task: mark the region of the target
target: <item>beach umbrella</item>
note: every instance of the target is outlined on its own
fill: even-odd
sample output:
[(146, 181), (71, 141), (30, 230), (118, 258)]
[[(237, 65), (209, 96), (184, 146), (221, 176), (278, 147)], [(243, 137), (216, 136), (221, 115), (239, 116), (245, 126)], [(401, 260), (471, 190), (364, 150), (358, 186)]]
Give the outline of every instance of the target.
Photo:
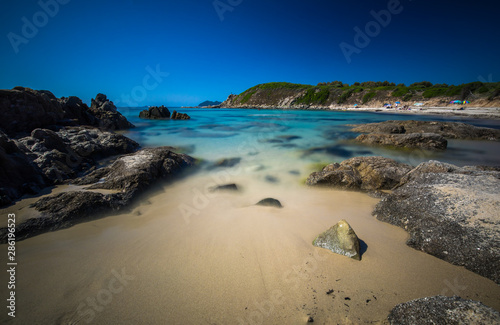
[(460, 100), (457, 100), (450, 102), (450, 104), (462, 104), (462, 101)]
[(414, 106), (423, 106), (423, 103), (415, 103)]
[(469, 101), (465, 100), (464, 99), (463, 104), (466, 104), (471, 103)]
[(401, 102), (399, 101), (394, 102), (397, 104), (401, 104)]
[(359, 104), (354, 104), (354, 107), (357, 107), (358, 105)]

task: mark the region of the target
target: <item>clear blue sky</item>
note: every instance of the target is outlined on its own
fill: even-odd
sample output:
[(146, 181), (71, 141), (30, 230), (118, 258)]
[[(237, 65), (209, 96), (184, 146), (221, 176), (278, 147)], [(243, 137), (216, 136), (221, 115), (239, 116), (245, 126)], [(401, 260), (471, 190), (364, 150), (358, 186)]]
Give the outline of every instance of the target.
[[(36, 89), (51, 90), (57, 97), (75, 95), (87, 102), (100, 91), (122, 107), (127, 100), (139, 106), (163, 104), (169, 106), (195, 105), (205, 100), (224, 100), (231, 93), (239, 93), (256, 84), (274, 81), (284, 81), (309, 84), (337, 80), (349, 83), (372, 80), (410, 83), (426, 80), (436, 83), (458, 84), (480, 80), (500, 81), (500, 26), (498, 16), (498, 3), (494, 1), (443, 1), (401, 0), (391, 16), (389, 23), (377, 29), (372, 11), (387, 10), (389, 4), (395, 5), (398, 1), (343, 1), (321, 0), (300, 1), (244, 0), (171, 0), (154, 1), (125, 0), (121, 1), (93, 0), (44, 0), (52, 14), (45, 14), (37, 0), (2, 1), (0, 13), (0, 88), (5, 89), (20, 85)], [(369, 43), (349, 56), (350, 64), (340, 47), (341, 42), (355, 47), (355, 26), (364, 31), (367, 26), (372, 27)], [(29, 24), (35, 23), (36, 32), (25, 26), (27, 20)], [(218, 12), (213, 3), (220, 5)]]

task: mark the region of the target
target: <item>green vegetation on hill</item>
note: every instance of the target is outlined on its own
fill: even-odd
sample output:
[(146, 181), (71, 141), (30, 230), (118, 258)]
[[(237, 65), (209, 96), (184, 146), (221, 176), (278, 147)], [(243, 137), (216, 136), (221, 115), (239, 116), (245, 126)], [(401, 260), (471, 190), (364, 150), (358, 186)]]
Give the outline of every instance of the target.
[(338, 81), (317, 83), (317, 86), (284, 82), (275, 82), (260, 84), (253, 87), (236, 96), (232, 97), (230, 106), (236, 106), (240, 105), (251, 106), (267, 105), (268, 106), (279, 105), (303, 107), (308, 106), (318, 106), (368, 104), (373, 101), (394, 102), (424, 101), (437, 98), (442, 104), (454, 100), (466, 100), (473, 101), (478, 99), (495, 100), (500, 100), (500, 82), (492, 83), (485, 83), (478, 81), (459, 85), (433, 84), (428, 81), (416, 82), (408, 86), (404, 84), (397, 84), (386, 81), (376, 81), (357, 82), (351, 85)]

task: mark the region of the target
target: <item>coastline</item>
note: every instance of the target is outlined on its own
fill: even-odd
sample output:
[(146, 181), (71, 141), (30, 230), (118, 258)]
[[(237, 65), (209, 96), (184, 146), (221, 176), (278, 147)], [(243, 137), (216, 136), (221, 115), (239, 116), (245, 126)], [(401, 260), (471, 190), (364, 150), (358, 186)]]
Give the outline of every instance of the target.
[(409, 110), (391, 108), (369, 107), (330, 107), (312, 106), (308, 108), (302, 107), (296, 107), (265, 106), (241, 106), (217, 107), (215, 108), (230, 109), (273, 109), (286, 110), (327, 111), (365, 112), (380, 113), (385, 114), (422, 115), (448, 117), (458, 117), (478, 119), (483, 119), (500, 120), (500, 107), (465, 107), (463, 111), (455, 107), (437, 106), (426, 106), (418, 108), (412, 108)]

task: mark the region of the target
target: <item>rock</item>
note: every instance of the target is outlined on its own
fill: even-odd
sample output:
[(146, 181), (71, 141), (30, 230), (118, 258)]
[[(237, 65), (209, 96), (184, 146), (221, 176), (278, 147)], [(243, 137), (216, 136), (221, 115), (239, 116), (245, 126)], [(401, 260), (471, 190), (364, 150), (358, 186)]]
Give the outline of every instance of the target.
[(388, 321), (392, 325), (434, 324), (449, 324), (464, 325), (475, 324), (479, 325), (494, 324), (500, 324), (500, 313), (497, 311), (477, 301), (463, 299), (457, 296), (452, 297), (440, 296), (434, 296), (413, 300), (405, 303), (399, 304), (392, 309), (388, 317)]
[(172, 114), (171, 119), (176, 120), (187, 120), (191, 118), (186, 114), (184, 113), (180, 113), (174, 110)]
[(16, 87), (11, 90), (0, 90), (0, 113), (2, 117), (0, 121), (0, 126), (8, 136), (15, 137), (19, 137), (27, 135), (33, 130), (37, 128), (49, 129), (56, 131), (59, 126), (73, 126), (82, 125), (95, 126), (109, 130), (133, 128), (133, 125), (127, 121), (125, 117), (119, 113), (113, 103), (108, 100), (105, 95), (99, 93), (95, 100), (92, 100), (91, 109), (78, 98), (73, 96), (66, 98), (57, 99), (51, 92), (42, 90), (37, 91), (29, 88), (20, 87)]
[(448, 139), (464, 139), (487, 140), (491, 140), (498, 141), (500, 138), (500, 130), (475, 126), (463, 123), (455, 122), (429, 121), (421, 121), (410, 120), (406, 121), (386, 121), (378, 123), (373, 123), (358, 125), (350, 125), (353, 127), (352, 131), (362, 133), (381, 133), (385, 134), (404, 133), (408, 134), (413, 133), (431, 133), (438, 134)]
[(53, 94), (47, 91), (36, 91), (29, 88), (17, 87), (11, 90), (0, 90), (0, 123), (0, 128), (8, 135), (12, 137), (21, 133), (27, 134), (36, 128), (47, 127), (55, 124), (64, 118), (65, 113), (61, 104)]
[(277, 177), (270, 175), (266, 175), (265, 178), (266, 181), (270, 183), (279, 183), (279, 179)]
[(347, 221), (343, 219), (326, 231), (316, 237), (313, 242), (314, 246), (325, 248), (335, 253), (349, 257), (357, 260), (361, 260), (360, 251), (360, 243), (356, 234)]
[(32, 194), (47, 185), (48, 181), (41, 170), (18, 146), (17, 142), (8, 138), (6, 134), (0, 131), (0, 208), (9, 204), (26, 193)]
[(272, 207), (281, 208), (283, 207), (279, 201), (273, 198), (266, 198), (261, 200), (257, 203), (255, 205)]
[(344, 161), (340, 164), (336, 163), (324, 167), (322, 171), (313, 173), (308, 177), (306, 184), (310, 186), (315, 186), (320, 185), (346, 189), (371, 191), (376, 190), (391, 189), (398, 184), (403, 176), (412, 169), (409, 165), (397, 162), (391, 159), (382, 157), (355, 157)]
[(237, 185), (233, 183), (232, 184), (228, 184), (215, 186), (210, 188), (209, 190), (210, 192), (225, 191), (238, 191), (239, 189)]
[(313, 316), (312, 318), (311, 315), (308, 319), (308, 323), (310, 323), (314, 322)]
[(237, 157), (235, 158), (224, 158), (216, 161), (213, 166), (216, 167), (233, 167), (241, 162), (241, 158)]
[(116, 107), (112, 102), (107, 99), (106, 95), (102, 94), (98, 94), (95, 99), (91, 99), (91, 105), (90, 110), (95, 117), (99, 120), (98, 126), (107, 130), (120, 130), (132, 128), (134, 127), (122, 114), (118, 112)]
[(417, 148), (429, 150), (445, 150), (447, 147), (447, 140), (441, 135), (433, 133), (422, 133), (400, 134), (383, 134), (373, 133), (371, 134), (363, 134), (358, 136), (355, 140), (358, 142), (369, 145), (377, 145), (398, 147), (407, 148)]
[(170, 111), (163, 105), (159, 107), (149, 107), (148, 110), (144, 110), (140, 112), (139, 117), (145, 119), (166, 119), (170, 118)]
[(373, 212), (377, 219), (387, 222), (405, 229), (411, 235), (406, 244), (456, 265), (462, 266), (500, 284), (500, 216), (498, 212), (500, 208), (500, 171), (494, 168), (472, 167), (461, 167), (429, 161), (418, 166), (404, 177), (399, 185), (390, 195), (379, 202)]
[(78, 173), (91, 167), (96, 164), (97, 160), (111, 156), (128, 153), (135, 151), (139, 145), (134, 141), (120, 135), (90, 127), (70, 127), (63, 128), (56, 132), (46, 129), (37, 129), (33, 130), (31, 136), (19, 139), (23, 151), (43, 172), (45, 176), (51, 181), (51, 184), (56, 184), (77, 176)]
[(194, 159), (187, 155), (173, 152), (171, 147), (159, 147), (155, 148), (146, 148), (131, 154), (122, 156), (115, 161), (112, 165), (99, 169), (94, 172), (73, 182), (78, 185), (83, 185), (94, 184), (88, 189), (103, 189), (118, 190), (124, 192), (140, 192), (148, 187), (158, 179), (164, 179), (173, 175), (185, 167), (190, 166), (194, 164)]
[[(168, 179), (179, 173), (185, 167), (193, 165), (194, 159), (189, 156), (172, 152), (170, 147), (161, 147), (144, 149), (132, 154), (126, 155), (119, 158), (110, 166), (98, 169), (88, 175), (74, 181), (74, 185), (89, 185), (86, 190), (67, 192), (45, 197), (37, 201), (33, 206), (41, 213), (40, 217), (30, 219), (16, 226), (16, 239), (24, 239), (45, 232), (68, 227), (78, 222), (89, 220), (110, 212), (120, 210), (126, 207), (140, 194), (146, 190), (153, 184), (162, 179)], [(1, 228), (0, 233), (0, 243), (6, 243), (6, 228)], [(116, 190), (116, 193), (106, 194), (92, 192), (96, 189)]]

